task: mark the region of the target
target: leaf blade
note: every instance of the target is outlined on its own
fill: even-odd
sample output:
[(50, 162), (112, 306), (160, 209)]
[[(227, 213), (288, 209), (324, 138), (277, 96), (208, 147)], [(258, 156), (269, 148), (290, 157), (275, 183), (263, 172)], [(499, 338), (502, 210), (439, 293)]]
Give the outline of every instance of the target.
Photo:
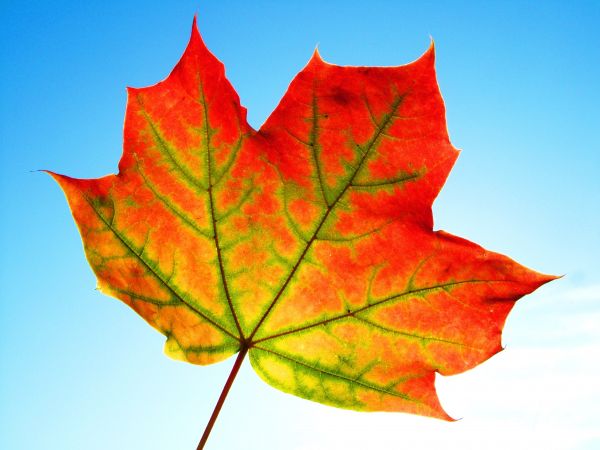
[(343, 67), (324, 62), (317, 53), (297, 76), (266, 123), (257, 132), (249, 126), (238, 96), (226, 77), (223, 65), (205, 47), (194, 22), (191, 39), (179, 63), (165, 80), (153, 86), (128, 90), (123, 153), (117, 174), (93, 180), (80, 180), (51, 173), (66, 195), (83, 240), (85, 251), (102, 291), (125, 302), (168, 339), (164, 348), (169, 355), (195, 364), (210, 364), (247, 350), (254, 368), (266, 382), (285, 392), (338, 407), (371, 411), (401, 411), (452, 420), (442, 409), (435, 391), (435, 373), (455, 374), (475, 366), (501, 350), (502, 326), (515, 301), (555, 277), (538, 274), (499, 254), (433, 228), (431, 207), (459, 154), (449, 141), (443, 101), (436, 80), (433, 45), (413, 63), (396, 67)]

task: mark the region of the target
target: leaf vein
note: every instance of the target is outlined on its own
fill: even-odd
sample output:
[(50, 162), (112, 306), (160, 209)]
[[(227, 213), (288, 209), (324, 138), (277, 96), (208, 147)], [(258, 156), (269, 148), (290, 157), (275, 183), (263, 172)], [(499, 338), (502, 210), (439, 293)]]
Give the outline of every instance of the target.
[(300, 255), (298, 260), (295, 264), (276, 295), (263, 314), (249, 337), (249, 341), (252, 342), (252, 340), (286, 289), (315, 240), (330, 214), (353, 182), (369, 153), (379, 138), (380, 134), (391, 125), (393, 117), (401, 103), (403, 96), (399, 96), (391, 103), (390, 111), (385, 117), (382, 123), (377, 129), (369, 141), (355, 171), (344, 188), (340, 192), (333, 202), (329, 205), (310, 239), (308, 240), (304, 249)]
[(501, 283), (510, 282), (510, 280), (461, 280), (463, 281), (452, 282), (424, 288), (412, 289), (408, 291), (371, 302), (367, 305), (351, 311), (300, 327), (293, 329), (280, 332), (254, 341), (255, 344), (288, 335), (300, 332), (319, 326), (328, 324), (335, 321), (354, 316), (358, 313), (362, 312), (374, 307), (408, 296), (430, 292), (435, 290), (444, 289), (458, 285), (470, 283)]
[(82, 192), (82, 194), (87, 202), (98, 217), (127, 249), (138, 258), (138, 259), (149, 271), (159, 281), (183, 304), (187, 306), (192, 311), (220, 330), (234, 339), (240, 339), (209, 316), (198, 309), (185, 300), (184, 296), (178, 292), (164, 280), (153, 264), (145, 260), (139, 253), (135, 251), (134, 247), (94, 206), (92, 201)]
[(204, 149), (207, 158), (207, 162), (209, 205), (213, 230), (213, 239), (217, 255), (219, 270), (221, 280), (230, 311), (232, 315), (239, 334), (239, 338), (240, 342), (246, 341), (237, 315), (234, 308), (227, 281), (224, 268), (222, 252), (219, 243), (219, 236), (217, 224), (217, 217), (215, 209), (215, 205), (213, 189), (211, 155), (211, 131), (208, 114), (208, 107), (202, 83), (200, 80), (199, 84), (200, 98), (200, 102), (202, 106), (203, 118), (203, 129), (205, 133), (204, 145)]
[(407, 395), (396, 391), (391, 391), (356, 378), (352, 378), (342, 374), (326, 370), (321, 367), (313, 365), (273, 350), (264, 348), (264, 347), (255, 346), (254, 348), (271, 354), (314, 371), (318, 373), (320, 377), (323, 375), (343, 380), (351, 385), (356, 384), (368, 389), (376, 391), (380, 393), (402, 398), (404, 400), (421, 404), (422, 402)]

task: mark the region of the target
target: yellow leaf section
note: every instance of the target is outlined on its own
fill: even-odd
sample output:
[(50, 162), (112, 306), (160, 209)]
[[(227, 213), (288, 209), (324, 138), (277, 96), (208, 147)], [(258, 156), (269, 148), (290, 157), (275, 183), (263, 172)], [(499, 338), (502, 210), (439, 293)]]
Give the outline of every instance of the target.
[[(101, 291), (123, 301), (168, 338), (165, 349), (170, 356), (198, 364), (209, 364), (224, 359), (238, 351), (239, 344), (226, 303), (214, 301), (219, 297), (214, 247), (210, 239), (200, 236), (180, 220), (173, 220), (170, 210), (152, 196), (139, 177), (132, 177), (128, 183), (117, 182), (122, 175), (109, 176), (95, 180), (79, 180), (51, 173), (63, 189), (82, 237), (87, 258), (98, 279), (98, 286)], [(143, 213), (136, 212), (143, 208)]]
[[(311, 339), (288, 337), (279, 341), (277, 345), (260, 344), (250, 350), (250, 360), (253, 367), (262, 379), (269, 384), (285, 392), (310, 400), (336, 407), (360, 411), (399, 411), (451, 420), (441, 407), (435, 394), (433, 373), (424, 370), (409, 372), (397, 372), (383, 381), (367, 371), (376, 372), (375, 365), (384, 370), (392, 368), (393, 361), (388, 364), (382, 358), (382, 353), (371, 355), (368, 361), (359, 361), (361, 352), (356, 341), (342, 342), (325, 332), (314, 332)], [(298, 344), (306, 351), (289, 351), (293, 346)]]
[[(435, 371), (447, 375), (460, 373), (477, 365), (501, 350), (501, 333), (504, 322), (517, 299), (554, 278), (527, 269), (506, 257), (486, 250), (468, 241), (440, 232), (412, 229), (408, 232), (415, 240), (402, 240), (402, 228), (397, 224), (380, 233), (389, 244), (376, 252), (370, 251), (372, 265), (361, 263), (361, 246), (357, 245), (354, 252), (336, 251), (332, 243), (328, 252), (310, 254), (314, 267), (329, 267), (329, 285), (325, 288), (311, 266), (297, 276), (302, 287), (291, 285), (294, 295), (287, 297), (274, 309), (270, 332), (259, 336), (250, 352), (253, 366), (264, 380), (285, 392), (342, 408), (373, 411), (401, 411), (449, 419), (439, 404), (434, 385)], [(344, 290), (344, 278), (360, 284), (353, 300)], [(376, 253), (381, 259), (372, 260)]]

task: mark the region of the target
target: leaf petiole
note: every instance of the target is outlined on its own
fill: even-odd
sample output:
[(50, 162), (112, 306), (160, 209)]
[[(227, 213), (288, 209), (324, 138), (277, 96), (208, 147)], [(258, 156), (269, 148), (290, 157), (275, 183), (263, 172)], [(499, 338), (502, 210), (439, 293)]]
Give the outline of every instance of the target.
[(197, 447), (197, 450), (203, 450), (212, 429), (222, 407), (230, 389), (247, 353), (249, 348), (244, 345), (239, 352), (237, 357), (226, 382), (223, 388), (215, 407)]

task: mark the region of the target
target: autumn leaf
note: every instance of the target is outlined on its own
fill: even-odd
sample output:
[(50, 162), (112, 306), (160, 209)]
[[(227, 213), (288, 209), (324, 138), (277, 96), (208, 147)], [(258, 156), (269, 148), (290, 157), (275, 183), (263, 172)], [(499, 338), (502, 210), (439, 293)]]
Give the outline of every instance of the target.
[(435, 77), (433, 45), (414, 63), (396, 67), (343, 67), (324, 62), (317, 52), (293, 81), (277, 108), (257, 132), (248, 125), (245, 112), (219, 61), (205, 47), (194, 23), (190, 42), (181, 60), (165, 80), (148, 88), (128, 89), (123, 151), (118, 174), (95, 179), (76, 179), (52, 173), (65, 193), (101, 291), (123, 301), (166, 337), (166, 354), (194, 364), (212, 364), (240, 352), (216, 414), (246, 354), (261, 379), (280, 390), (324, 404), (361, 411), (400, 411), (450, 420), (440, 405), (434, 386), (435, 372), (451, 376), (473, 367), (500, 351), (502, 326), (516, 300), (554, 278), (534, 272), (501, 255), (442, 231), (433, 231), (431, 206), (459, 154), (448, 140), (444, 106)]

